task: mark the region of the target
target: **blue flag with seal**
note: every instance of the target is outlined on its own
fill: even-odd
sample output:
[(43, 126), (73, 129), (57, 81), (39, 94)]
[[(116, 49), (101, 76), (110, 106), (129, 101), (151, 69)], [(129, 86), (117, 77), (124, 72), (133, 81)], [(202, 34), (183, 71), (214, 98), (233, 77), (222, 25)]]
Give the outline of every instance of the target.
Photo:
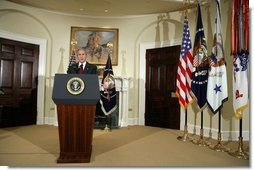
[(203, 110), (207, 103), (207, 90), (208, 74), (209, 64), (207, 50), (206, 42), (202, 21), (200, 5), (198, 3), (198, 11), (197, 9), (198, 14), (196, 32), (194, 45), (193, 54), (194, 57), (193, 62), (193, 68), (192, 77), (191, 88), (193, 95), (196, 99), (199, 107), (201, 111)]
[(102, 91), (101, 89), (100, 94), (101, 98), (100, 99), (101, 109), (105, 115), (108, 115), (115, 111), (117, 107), (116, 102), (116, 93), (115, 84), (115, 80), (112, 67), (111, 60), (110, 56), (108, 56), (107, 62), (105, 67), (104, 69), (103, 76), (101, 84), (102, 84)]

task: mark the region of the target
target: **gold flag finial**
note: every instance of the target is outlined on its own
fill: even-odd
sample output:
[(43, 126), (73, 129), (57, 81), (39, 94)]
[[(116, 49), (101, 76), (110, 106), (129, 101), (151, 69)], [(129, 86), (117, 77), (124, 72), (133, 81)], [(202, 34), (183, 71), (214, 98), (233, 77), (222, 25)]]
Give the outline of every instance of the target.
[(184, 15), (187, 16), (188, 14), (188, 5), (190, 4), (190, 0), (183, 0), (184, 10)]

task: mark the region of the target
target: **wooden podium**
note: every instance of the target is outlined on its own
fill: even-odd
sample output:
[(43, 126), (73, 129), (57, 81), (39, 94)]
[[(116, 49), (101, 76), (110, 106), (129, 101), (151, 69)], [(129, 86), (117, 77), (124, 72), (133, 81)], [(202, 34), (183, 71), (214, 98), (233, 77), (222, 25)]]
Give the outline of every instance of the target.
[(54, 84), (52, 98), (57, 106), (58, 126), (59, 133), (60, 151), (60, 155), (58, 159), (57, 158), (57, 163), (86, 163), (90, 161), (92, 150), (93, 129), (94, 125), (94, 118), (96, 110), (96, 105), (100, 97), (99, 90), (99, 83), (97, 75), (83, 74), (55, 74)]

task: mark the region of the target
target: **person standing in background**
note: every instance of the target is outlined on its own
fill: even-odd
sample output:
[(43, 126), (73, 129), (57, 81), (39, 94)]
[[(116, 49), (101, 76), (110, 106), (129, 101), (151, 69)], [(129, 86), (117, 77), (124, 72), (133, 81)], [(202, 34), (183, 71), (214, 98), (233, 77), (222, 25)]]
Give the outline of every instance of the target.
[(97, 74), (97, 66), (93, 64), (91, 64), (86, 61), (87, 55), (87, 53), (85, 49), (83, 48), (81, 48), (77, 50), (77, 56), (78, 62), (73, 64), (72, 65), (68, 67), (67, 73), (70, 74)]

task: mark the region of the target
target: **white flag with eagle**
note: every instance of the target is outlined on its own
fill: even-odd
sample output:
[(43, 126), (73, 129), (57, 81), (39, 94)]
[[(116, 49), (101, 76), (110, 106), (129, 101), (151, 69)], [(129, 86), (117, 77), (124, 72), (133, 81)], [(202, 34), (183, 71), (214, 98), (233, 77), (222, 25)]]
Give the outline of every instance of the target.
[(207, 92), (207, 101), (209, 106), (213, 113), (217, 113), (220, 108), (222, 107), (223, 103), (223, 102), (227, 101), (228, 97), (227, 76), (226, 68), (226, 64), (224, 56), (223, 45), (221, 30), (221, 23), (220, 8), (220, 4), (218, 0), (217, 1), (217, 13), (215, 21), (215, 28), (214, 39), (213, 43), (212, 54), (210, 58), (210, 67), (208, 79)]

